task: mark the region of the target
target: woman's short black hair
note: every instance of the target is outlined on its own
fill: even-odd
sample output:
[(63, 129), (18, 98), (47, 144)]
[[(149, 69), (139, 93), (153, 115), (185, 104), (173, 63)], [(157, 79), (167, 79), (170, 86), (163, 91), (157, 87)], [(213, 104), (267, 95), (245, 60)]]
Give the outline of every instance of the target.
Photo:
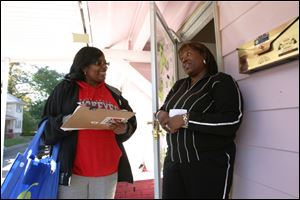
[(99, 49), (95, 47), (82, 47), (77, 53), (74, 58), (72, 66), (71, 66), (69, 74), (66, 75), (66, 78), (68, 78), (72, 80), (80, 80), (84, 81), (85, 80), (84, 69), (88, 67), (91, 64), (98, 62), (99, 58), (104, 55), (102, 51)]
[(201, 54), (205, 60), (206, 62), (205, 66), (208, 68), (208, 72), (210, 75), (214, 75), (214, 74), (218, 73), (218, 67), (215, 59), (213, 55), (209, 49), (203, 44), (197, 41), (186, 41), (181, 44), (179, 50), (178, 49), (178, 54), (179, 56), (184, 48), (189, 47), (195, 50)]

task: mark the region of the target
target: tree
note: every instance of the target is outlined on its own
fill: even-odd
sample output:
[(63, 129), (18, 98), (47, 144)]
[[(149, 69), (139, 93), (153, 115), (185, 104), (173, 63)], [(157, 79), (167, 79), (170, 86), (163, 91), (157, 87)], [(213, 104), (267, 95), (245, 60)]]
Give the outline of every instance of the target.
[(13, 62), (9, 64), (9, 70), (8, 89), (8, 93), (9, 93), (21, 99), (25, 102), (27, 102), (29, 99), (25, 96), (29, 93), (27, 89), (25, 89), (29, 86), (30, 78), (32, 75), (30, 72), (26, 71), (25, 72), (22, 68), (24, 64), (22, 64), (17, 62)]
[(38, 91), (39, 96), (38, 99), (46, 99), (50, 94), (54, 88), (63, 77), (65, 75), (54, 70), (50, 70), (48, 66), (45, 67), (37, 69), (39, 70), (33, 75), (33, 76), (31, 84), (35, 91)]
[(64, 76), (65, 75), (54, 70), (50, 70), (48, 66), (45, 67), (39, 68), (35, 74), (33, 75), (31, 84), (30, 84), (34, 90), (34, 96), (31, 104), (30, 105), (29, 112), (33, 120), (35, 120), (38, 122), (41, 118), (42, 113), (45, 103), (46, 100), (54, 88)]
[[(27, 104), (24, 106), (23, 125), (23, 131), (27, 134), (36, 130), (38, 122), (41, 120), (41, 116), (42, 112), (46, 99), (57, 84), (63, 78), (64, 74), (59, 73), (54, 70), (50, 70), (48, 66), (40, 68), (35, 66), (32, 66), (21, 63), (11, 63), (9, 71), (8, 92), (9, 93), (23, 100)], [(26, 71), (26, 67), (30, 67), (30, 69)]]

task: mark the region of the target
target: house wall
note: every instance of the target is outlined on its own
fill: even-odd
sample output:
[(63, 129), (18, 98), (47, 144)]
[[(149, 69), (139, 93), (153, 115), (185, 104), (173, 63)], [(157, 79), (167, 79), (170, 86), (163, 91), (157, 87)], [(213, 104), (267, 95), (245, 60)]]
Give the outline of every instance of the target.
[(244, 119), (237, 135), (237, 151), (232, 192), (232, 198), (299, 198), (299, 60), (294, 61), (248, 75), (239, 74), (238, 69), (238, 57), (236, 48), (262, 34), (271, 30), (293, 18), (299, 16), (299, 2), (286, 1), (270, 2), (259, 1), (247, 2), (238, 2), (218, 2), (220, 18), (220, 28), (222, 43), (222, 53), (225, 72), (232, 75), (238, 82), (244, 98)]
[(14, 116), (16, 111), (16, 108), (15, 104), (7, 104), (6, 114), (12, 116)]
[[(7, 129), (13, 129), (13, 133), (16, 135), (20, 135), (22, 133), (23, 117), (23, 106), (19, 104), (15, 103), (8, 103), (7, 105), (6, 114), (16, 118), (15, 120), (11, 120), (9, 126), (8, 125)], [(17, 110), (17, 105), (19, 105), (20, 110), (18, 113)]]

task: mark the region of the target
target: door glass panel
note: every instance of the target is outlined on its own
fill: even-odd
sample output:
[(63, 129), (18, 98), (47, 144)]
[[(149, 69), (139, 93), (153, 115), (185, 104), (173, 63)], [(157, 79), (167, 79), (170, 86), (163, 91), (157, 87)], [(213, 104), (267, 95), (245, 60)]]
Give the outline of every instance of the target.
[[(176, 80), (176, 72), (175, 44), (167, 30), (167, 28), (159, 13), (159, 10), (157, 10), (156, 17), (157, 22), (156, 23), (156, 30), (157, 60), (157, 81), (158, 109), (162, 106), (165, 99), (169, 91), (170, 91)], [(160, 138), (160, 156), (159, 154), (161, 165), (161, 171), (163, 167), (163, 161), (165, 157), (167, 147), (166, 140), (166, 133), (163, 129)]]
[[(152, 86), (153, 94), (152, 98), (153, 104), (153, 112), (156, 113), (162, 105), (168, 93), (174, 84), (177, 79), (177, 70), (176, 48), (176, 44), (164, 20), (155, 3), (151, 2), (150, 7), (151, 5), (150, 13), (151, 11), (151, 53), (152, 65), (151, 63), (152, 71)], [(159, 137), (154, 137), (154, 156), (155, 182), (154, 180), (155, 187), (155, 198), (161, 198), (161, 173), (163, 166), (163, 161), (165, 157), (167, 145), (166, 142), (166, 133), (162, 132)], [(153, 131), (154, 134), (158, 132)]]

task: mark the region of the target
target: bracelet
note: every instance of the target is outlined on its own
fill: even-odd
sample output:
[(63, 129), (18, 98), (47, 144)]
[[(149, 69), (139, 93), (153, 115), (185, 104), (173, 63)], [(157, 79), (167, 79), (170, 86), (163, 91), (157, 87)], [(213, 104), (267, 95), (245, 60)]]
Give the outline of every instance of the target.
[(184, 128), (188, 128), (189, 118), (188, 113), (186, 113), (182, 115), (184, 123), (183, 129)]

